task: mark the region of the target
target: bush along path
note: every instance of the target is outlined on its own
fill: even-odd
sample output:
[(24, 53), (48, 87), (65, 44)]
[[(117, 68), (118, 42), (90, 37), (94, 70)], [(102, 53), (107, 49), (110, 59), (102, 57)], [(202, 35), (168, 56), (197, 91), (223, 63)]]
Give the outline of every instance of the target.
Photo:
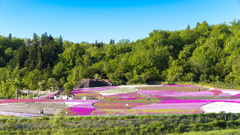
[(160, 117), (155, 119), (150, 116), (144, 116), (150, 119), (139, 119), (136, 116), (134, 119), (116, 120), (103, 120), (104, 118), (100, 117), (102, 120), (90, 121), (73, 121), (65, 122), (64, 113), (59, 113), (61, 114), (56, 115), (51, 119), (47, 122), (37, 123), (15, 123), (14, 121), (0, 124), (0, 129), (1, 129), (0, 133), (6, 133), (7, 130), (8, 133), (15, 134), (18, 132), (22, 134), (31, 134), (35, 133), (56, 134), (54, 133), (63, 134), (70, 133), (79, 134), (77, 133), (86, 134), (161, 134), (178, 133), (182, 133), (192, 131), (206, 131), (228, 129), (236, 129), (240, 127), (239, 114), (213, 114), (203, 115), (205, 114), (188, 116), (186, 115), (172, 116)]
[[(161, 122), (164, 124), (171, 124), (180, 125), (178, 124), (190, 125), (196, 123), (207, 123), (212, 122), (216, 120), (233, 121), (239, 120), (240, 116), (240, 114), (232, 114), (228, 113), (228, 114), (221, 113), (219, 114), (209, 114), (181, 115), (159, 116), (147, 116), (149, 115), (141, 116), (127, 116), (97, 117), (85, 117), (87, 118), (81, 117), (64, 117), (65, 114), (61, 114), (62, 116), (55, 115), (55, 116), (50, 118), (48, 117), (42, 117), (41, 119), (37, 120), (36, 119), (32, 120), (28, 119), (24, 120), (11, 119), (3, 121), (0, 124), (0, 128), (1, 130), (18, 129), (23, 129), (21, 130), (28, 129), (32, 130), (37, 129), (46, 129), (54, 125), (50, 123), (55, 123), (55, 126), (59, 124), (60, 122), (66, 127), (70, 127), (75, 128), (73, 127), (88, 128), (95, 128), (99, 127), (106, 128), (118, 126), (124, 127), (133, 126), (140, 126), (146, 124), (151, 124), (155, 122)], [(63, 113), (65, 112), (60, 112)]]

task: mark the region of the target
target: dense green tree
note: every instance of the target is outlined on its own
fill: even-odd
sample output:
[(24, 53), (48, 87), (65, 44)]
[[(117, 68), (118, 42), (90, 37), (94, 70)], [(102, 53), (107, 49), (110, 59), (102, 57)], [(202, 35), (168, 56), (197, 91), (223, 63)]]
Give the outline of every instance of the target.
[(6, 60), (2, 57), (0, 57), (0, 67), (5, 67), (6, 65)]
[[(61, 88), (64, 86), (70, 91), (74, 84), (84, 78), (93, 78), (96, 74), (101, 78), (106, 78), (118, 84), (135, 83), (144, 83), (147, 81), (167, 81), (171, 82), (178, 81), (194, 81), (203, 83), (208, 81), (213, 82), (218, 85), (223, 82), (227, 84), (239, 84), (239, 80), (240, 38), (240, 21), (235, 20), (228, 25), (225, 23), (214, 25), (210, 25), (205, 21), (197, 24), (195, 28), (191, 28), (188, 26), (185, 30), (173, 31), (155, 30), (150, 33), (148, 37), (131, 42), (127, 39), (123, 39), (116, 43), (111, 39), (109, 44), (105, 44), (100, 42), (90, 43), (83, 42), (79, 43), (75, 43), (63, 40), (62, 36), (54, 38), (46, 33), (42, 34), (40, 38), (35, 32), (32, 39), (28, 39), (12, 38), (10, 34), (8, 37), (0, 36), (0, 86), (4, 89), (0, 92), (0, 96), (3, 97), (4, 93), (8, 93), (8, 97), (11, 97), (11, 90), (17, 88), (40, 89), (45, 90), (50, 87)], [(52, 78), (55, 83), (50, 83)]]
[(115, 41), (112, 39), (111, 39), (109, 44), (115, 44)]
[(8, 38), (0, 36), (0, 57), (4, 57), (4, 52), (7, 48), (12, 47), (11, 40)]
[(24, 41), (22, 39), (16, 38), (12, 38), (11, 42), (12, 44), (12, 49), (15, 50), (19, 49), (20, 47), (25, 46)]
[(53, 73), (54, 77), (59, 78), (66, 76), (67, 72), (67, 70), (66, 65), (62, 62), (60, 61), (53, 69)]
[(8, 37), (10, 41), (11, 39), (12, 41), (12, 36), (10, 32)]
[(34, 69), (36, 70), (31, 71), (25, 76), (24, 76), (22, 80), (25, 85), (29, 87), (28, 88), (32, 90), (36, 90), (38, 86), (38, 81), (39, 83), (42, 79), (42, 72), (40, 70)]
[(13, 52), (12, 48), (7, 48), (4, 52), (4, 57), (6, 61), (10, 61), (10, 59), (12, 59), (14, 54), (14, 50)]

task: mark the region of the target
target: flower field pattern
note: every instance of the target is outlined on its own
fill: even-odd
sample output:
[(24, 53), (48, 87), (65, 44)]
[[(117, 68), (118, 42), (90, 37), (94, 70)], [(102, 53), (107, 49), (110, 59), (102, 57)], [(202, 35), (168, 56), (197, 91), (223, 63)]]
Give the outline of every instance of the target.
[(136, 92), (132, 92), (134, 93), (129, 93), (119, 94), (109, 95), (103, 96), (108, 99), (112, 99), (127, 100), (133, 100), (146, 97), (145, 95), (140, 94)]
[[(240, 104), (240, 91), (234, 90), (216, 89), (212, 89), (195, 86), (181, 85), (164, 85), (160, 86), (151, 86), (153, 87), (146, 86), (138, 87), (140, 86), (132, 87), (121, 87), (121, 86), (113, 88), (111, 86), (108, 90), (106, 87), (102, 88), (96, 88), (96, 91), (92, 88), (88, 90), (83, 88), (82, 92), (87, 92), (96, 93), (100, 94), (103, 98), (101, 101), (93, 103), (94, 108), (92, 108), (90, 115), (115, 115), (138, 114), (180, 114), (199, 113), (203, 113), (207, 112), (205, 106), (205, 112), (200, 108), (206, 105), (213, 103), (219, 104), (223, 103), (226, 104)], [(157, 98), (158, 100), (152, 101), (152, 98)], [(83, 108), (81, 108), (84, 114)]]
[(99, 103), (95, 103), (94, 106), (95, 107), (99, 109), (126, 109), (131, 108), (137, 106), (145, 105), (148, 103), (127, 103), (127, 105), (126, 107), (126, 103), (107, 103), (97, 102)]
[(83, 104), (75, 105), (70, 108), (75, 114), (80, 115), (90, 115), (92, 111), (93, 111), (97, 109), (92, 106), (95, 101), (93, 102), (85, 103)]
[(64, 100), (42, 99), (10, 99), (0, 100), (0, 115), (12, 115), (22, 117), (39, 116), (38, 112), (40, 108), (44, 108), (45, 114), (54, 114), (58, 109), (65, 110), (67, 115), (116, 115), (139, 114), (187, 114), (216, 112), (217, 113), (222, 111), (236, 113), (240, 113), (240, 91), (236, 90), (218, 89), (184, 85), (169, 85), (153, 86), (147, 85), (149, 86), (120, 86), (108, 87), (84, 88), (74, 89), (71, 93), (77, 97), (73, 100)]
[[(37, 116), (41, 115), (39, 113), (40, 110), (44, 110), (44, 114), (47, 115), (51, 115), (57, 112), (57, 110), (65, 110), (67, 113), (67, 115), (76, 115), (80, 114), (83, 115), (85, 114), (80, 112), (78, 108), (89, 108), (86, 106), (90, 106), (93, 108), (92, 104), (95, 102), (98, 102), (98, 100), (61, 100), (41, 99), (6, 99), (4, 100), (0, 100), (0, 115), (9, 115), (21, 117), (30, 117)], [(72, 106), (75, 109), (71, 110)], [(91, 110), (89, 111), (94, 111), (92, 110)], [(87, 115), (86, 112), (85, 115)]]

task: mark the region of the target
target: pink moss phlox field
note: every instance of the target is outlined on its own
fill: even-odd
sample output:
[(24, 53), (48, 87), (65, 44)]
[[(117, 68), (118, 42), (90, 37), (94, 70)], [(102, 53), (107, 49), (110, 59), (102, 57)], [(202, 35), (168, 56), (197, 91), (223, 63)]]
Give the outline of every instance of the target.
[[(93, 108), (92, 104), (82, 104), (75, 106), (71, 108), (76, 114), (81, 115), (108, 115), (141, 114), (176, 114), (199, 113), (205, 113), (199, 108), (206, 104), (217, 102), (240, 103), (240, 100), (237, 98), (240, 97), (240, 91), (228, 90), (218, 90), (217, 89), (213, 90), (196, 92), (185, 92), (175, 91), (153, 90), (138, 90), (137, 92), (111, 95), (107, 95), (103, 97), (106, 99), (131, 100), (142, 98), (151, 97), (156, 97), (160, 100), (164, 100), (162, 102), (149, 104), (133, 103), (129, 103), (127, 108), (125, 103), (96, 103), (93, 105), (97, 108)], [(175, 85), (166, 85), (164, 86), (186, 87), (196, 87), (198, 86)], [(223, 98), (232, 98), (230, 97), (237, 99), (220, 99)], [(93, 87), (90, 91), (97, 91)], [(78, 92), (88, 92), (86, 91), (75, 91)], [(188, 97), (193, 97), (190, 101)], [(200, 97), (208, 97), (204, 99), (204, 100)], [(185, 100), (179, 100), (183, 98)], [(98, 89), (99, 91), (103, 89)]]
[(237, 98), (238, 97), (234, 98), (233, 97), (237, 95), (232, 95), (228, 93), (222, 93), (214, 97), (214, 99), (239, 99), (240, 97), (240, 96)]
[(143, 105), (130, 108), (133, 109), (182, 109), (180, 108), (185, 109), (197, 109), (201, 107), (201, 106), (209, 103), (218, 102), (225, 102), (236, 103), (240, 103), (240, 100), (229, 100), (225, 99), (227, 100), (165, 100), (159, 103), (151, 104), (147, 105)]
[(94, 108), (77, 108), (71, 107), (71, 109), (75, 114), (80, 115), (91, 115), (92, 111), (97, 110)]
[(180, 97), (185, 96), (183, 97), (189, 96), (190, 97), (195, 96), (193, 97), (198, 96), (206, 96), (211, 97), (209, 96), (214, 96), (214, 93), (206, 91), (202, 91), (200, 92), (185, 92), (173, 93), (172, 96), (176, 97)]
[(68, 116), (72, 116), (77, 114), (74, 112), (69, 108), (65, 108), (66, 114)]
[(214, 94), (215, 93), (206, 91), (196, 92), (185, 92), (173, 91), (169, 91), (153, 90), (140, 90), (137, 92), (143, 95), (146, 95), (156, 97), (160, 100), (175, 100), (185, 98), (183, 99), (187, 98), (187, 99), (191, 97), (205, 98), (208, 97), (214, 96)]
[(203, 113), (203, 111), (199, 109), (98, 109), (94, 111), (93, 110), (92, 115), (118, 115), (135, 114), (190, 114), (199, 113)]
[[(231, 99), (240, 99), (240, 94), (237, 94), (232, 96), (231, 95)], [(225, 94), (227, 94), (226, 92)]]
[(173, 103), (175, 104), (169, 103), (154, 103), (156, 104), (151, 104), (147, 105), (137, 106), (130, 109), (196, 109), (201, 108), (199, 107), (203, 105), (207, 103), (186, 103), (188, 104), (184, 103)]
[(83, 103), (85, 104), (80, 104), (72, 106), (72, 107), (77, 108), (95, 108), (93, 105), (93, 103)]
[(214, 93), (215, 97), (216, 96), (222, 93), (222, 91), (221, 90), (217, 90), (213, 89), (215, 90), (208, 90), (208, 92), (210, 92)]
[(153, 96), (156, 97), (160, 100), (179, 100), (177, 98), (170, 96)]
[(143, 97), (138, 97), (134, 98), (130, 98), (118, 99), (119, 100), (134, 100), (142, 98), (145, 98)]
[(218, 99), (220, 100), (216, 99), (209, 99), (205, 100), (165, 100), (160, 103), (187, 103), (185, 104), (190, 103), (208, 103), (219, 102), (223, 102), (236, 103), (240, 103), (240, 100), (236, 99)]
[(165, 87), (163, 86), (167, 87), (169, 86), (172, 87), (200, 87), (198, 86), (186, 85), (163, 85), (161, 86), (157, 86), (160, 87)]
[(157, 97), (160, 100), (177, 100), (178, 98), (189, 97), (210, 97), (214, 95), (214, 93), (206, 91), (196, 92), (185, 92), (173, 91), (169, 91), (153, 90), (139, 90), (138, 93), (145, 95)]
[(93, 103), (83, 103), (85, 104), (81, 104), (75, 105), (70, 108), (75, 114), (80, 115), (91, 115), (91, 112), (97, 109), (93, 106)]
[[(104, 103), (98, 102), (100, 103), (95, 103), (94, 106), (98, 109), (128, 109), (132, 107), (144, 105), (148, 104), (147, 103)], [(125, 105), (127, 104), (127, 106)]]
[(180, 93), (177, 91), (169, 91), (155, 90), (139, 90), (137, 91), (139, 94), (146, 95), (152, 97), (156, 97), (160, 100), (176, 100), (178, 99), (172, 96), (172, 95), (176, 93)]
[(179, 91), (169, 91), (155, 90), (138, 90), (137, 92), (140, 94), (150, 96), (158, 96), (162, 95), (167, 96), (172, 94), (179, 93)]
[(145, 97), (147, 97), (136, 92), (132, 92), (134, 93), (125, 93), (121, 94), (107, 95), (103, 96), (106, 98), (109, 98), (123, 100), (133, 100)]

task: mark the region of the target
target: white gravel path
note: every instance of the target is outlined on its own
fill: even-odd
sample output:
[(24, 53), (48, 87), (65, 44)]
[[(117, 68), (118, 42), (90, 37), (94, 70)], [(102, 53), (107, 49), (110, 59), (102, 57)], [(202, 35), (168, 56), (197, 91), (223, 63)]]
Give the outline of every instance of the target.
[(234, 90), (227, 90), (219, 89), (223, 92), (221, 93), (227, 93), (233, 95), (240, 94), (240, 91)]
[(119, 87), (111, 89), (100, 91), (94, 91), (103, 95), (110, 95), (121, 94), (130, 93), (138, 91), (139, 90), (134, 87)]

